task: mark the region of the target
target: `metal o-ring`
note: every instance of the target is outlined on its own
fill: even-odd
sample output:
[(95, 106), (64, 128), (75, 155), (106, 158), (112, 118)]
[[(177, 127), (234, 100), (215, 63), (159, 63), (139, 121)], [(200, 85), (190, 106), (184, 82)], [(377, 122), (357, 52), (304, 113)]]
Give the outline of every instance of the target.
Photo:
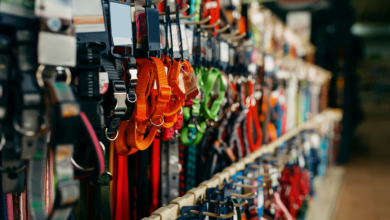
[(72, 165), (74, 166), (76, 170), (85, 171), (93, 171), (94, 169), (94, 167), (88, 168), (84, 168), (79, 165), (75, 162), (73, 158), (71, 158)]
[[(75, 169), (82, 171), (93, 171), (94, 169), (94, 167), (89, 168), (85, 168), (79, 165), (75, 162), (73, 158), (71, 158), (72, 165), (76, 168)], [(99, 144), (102, 149), (103, 153), (104, 155), (105, 153), (105, 148), (104, 144), (100, 141), (99, 140)]]
[[(25, 136), (32, 137), (37, 135), (38, 133), (39, 132), (32, 131), (28, 131), (24, 129), (20, 126), (16, 120), (15, 118), (13, 121), (13, 126), (16, 131)], [(41, 127), (42, 128), (44, 124), (42, 124)], [(44, 130), (44, 129), (45, 128), (41, 129)]]
[(4, 133), (1, 133), (1, 137), (0, 148), (0, 152), (2, 150), (6, 143), (6, 139)]
[(147, 133), (142, 133), (139, 129), (137, 125), (136, 126), (137, 133), (138, 131), (141, 135), (145, 135)]
[(68, 86), (71, 82), (72, 78), (70, 69), (68, 67), (64, 67), (65, 72), (67, 77), (65, 82)]
[(200, 104), (198, 105), (199, 107), (195, 108), (194, 106), (196, 105), (192, 105), (192, 108), (195, 110), (200, 110), (200, 106)]
[(116, 136), (112, 139), (108, 136), (107, 132), (108, 128), (106, 128), (105, 131), (105, 135), (107, 140), (111, 141), (111, 142), (116, 140), (118, 136), (118, 135), (119, 134), (117, 130), (116, 132)]
[(104, 155), (106, 150), (106, 149), (104, 145), (100, 140), (99, 143), (100, 147), (101, 146), (103, 153)]
[(137, 100), (137, 94), (133, 94), (135, 95), (135, 99), (134, 100), (130, 100), (129, 95), (129, 94), (126, 95), (128, 102), (133, 103), (135, 103)]
[(163, 116), (161, 116), (162, 122), (161, 124), (157, 125), (152, 122), (151, 118), (149, 118), (149, 121), (153, 126), (158, 127), (162, 126), (164, 124), (164, 120)]
[[(37, 81), (39, 86), (42, 88), (44, 87), (44, 82), (42, 76), (42, 74), (43, 70), (47, 67), (43, 64), (41, 64), (38, 68), (36, 74)], [(65, 82), (68, 86), (71, 82), (72, 78), (70, 69), (67, 67), (63, 67), (66, 75), (66, 80)]]

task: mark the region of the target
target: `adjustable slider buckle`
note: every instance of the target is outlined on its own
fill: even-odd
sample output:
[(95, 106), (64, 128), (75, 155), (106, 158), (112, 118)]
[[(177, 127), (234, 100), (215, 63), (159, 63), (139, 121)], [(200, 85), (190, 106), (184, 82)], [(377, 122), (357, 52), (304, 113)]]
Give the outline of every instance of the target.
[(127, 96), (126, 92), (114, 92), (114, 97), (116, 100), (116, 102), (115, 111), (119, 110), (120, 112), (121, 110), (126, 111), (127, 109), (126, 101), (127, 97)]
[(137, 81), (138, 79), (137, 74), (138, 76), (138, 72), (137, 69), (129, 69), (129, 72), (131, 77), (130, 81)]
[(193, 113), (189, 116), (191, 117), (189, 118), (187, 123), (190, 124), (196, 125), (197, 123), (197, 119), (199, 115), (200, 114)]
[(79, 181), (77, 180), (71, 180), (63, 182), (58, 182), (57, 185), (55, 204), (55, 206), (59, 207), (60, 208), (64, 208), (71, 207), (77, 204), (79, 197)]
[(159, 96), (157, 97), (157, 101), (162, 102), (169, 102), (171, 97), (171, 88), (168, 86), (160, 86), (159, 89)]

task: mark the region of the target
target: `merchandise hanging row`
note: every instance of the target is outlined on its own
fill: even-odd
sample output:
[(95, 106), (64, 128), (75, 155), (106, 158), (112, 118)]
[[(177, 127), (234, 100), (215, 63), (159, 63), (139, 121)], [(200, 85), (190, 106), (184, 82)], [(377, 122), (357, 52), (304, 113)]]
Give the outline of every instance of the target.
[(101, 219), (105, 220), (140, 219), (170, 220), (177, 219), (303, 219), (309, 199), (315, 194), (312, 185), (314, 177), (325, 175), (329, 159), (337, 147), (337, 125), (341, 118), (341, 112), (327, 109), (328, 87), (331, 73), (311, 63), (315, 47), (288, 28), (266, 8), (257, 2), (194, 0), (183, 1), (141, 0), (130, 1), (108, 0), (0, 0), (0, 140), (1, 180), (0, 219), (49, 219), (62, 220)]

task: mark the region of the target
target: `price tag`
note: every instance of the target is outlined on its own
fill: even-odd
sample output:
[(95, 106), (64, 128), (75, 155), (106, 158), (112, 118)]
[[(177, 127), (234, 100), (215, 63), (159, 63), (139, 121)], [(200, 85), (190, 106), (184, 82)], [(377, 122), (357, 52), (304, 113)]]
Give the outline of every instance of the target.
[(217, 38), (216, 40), (215, 38), (214, 42), (215, 48), (214, 47), (215, 56), (215, 60), (218, 61), (220, 60), (220, 43)]
[[(180, 46), (179, 37), (179, 31), (176, 24), (174, 23), (171, 24), (172, 32), (172, 37), (173, 45), (170, 45), (173, 47), (173, 51), (175, 52), (179, 52), (180, 51), (180, 47), (178, 46)], [(170, 31), (169, 34), (169, 39), (171, 39), (170, 36)]]
[(229, 48), (229, 64), (231, 67), (235, 66), (235, 49), (233, 48)]
[(271, 184), (273, 188), (274, 187), (278, 186), (278, 179), (279, 173), (278, 169), (270, 166), (269, 171), (269, 173), (272, 173), (271, 177), (270, 175), (271, 180)]
[[(220, 61), (223, 62), (228, 63), (229, 61), (229, 46), (227, 42), (221, 41), (220, 44)], [(233, 52), (234, 54), (234, 51)]]
[(265, 56), (264, 59), (264, 71), (267, 72), (273, 72), (275, 68), (274, 61), (273, 57), (271, 56)]
[(210, 40), (207, 40), (206, 45), (207, 45), (206, 48), (206, 60), (209, 62), (213, 61), (212, 60), (213, 55), (212, 48), (212, 44)]
[(192, 54), (193, 48), (193, 39), (194, 31), (192, 29), (186, 28), (185, 31), (186, 29), (187, 38), (188, 50), (190, 55)]
[[(137, 45), (137, 49), (143, 49), (147, 48), (147, 40), (146, 33), (147, 35), (146, 19), (146, 14), (144, 10), (140, 10), (135, 12), (136, 27)], [(137, 7), (137, 4), (136, 5)]]
[(165, 28), (164, 24), (160, 24), (159, 26), (160, 40), (160, 48), (163, 49), (165, 48), (166, 44), (165, 29)]
[(183, 51), (188, 51), (189, 48), (187, 38), (187, 34), (185, 24), (183, 23), (184, 24), (180, 24), (181, 38), (182, 42), (180, 42), (183, 48)]
[(201, 59), (206, 59), (206, 40), (204, 36), (202, 34), (200, 38), (201, 55)]
[(107, 72), (99, 72), (99, 90), (100, 94), (105, 94), (107, 91), (109, 87), (109, 83), (108, 74)]

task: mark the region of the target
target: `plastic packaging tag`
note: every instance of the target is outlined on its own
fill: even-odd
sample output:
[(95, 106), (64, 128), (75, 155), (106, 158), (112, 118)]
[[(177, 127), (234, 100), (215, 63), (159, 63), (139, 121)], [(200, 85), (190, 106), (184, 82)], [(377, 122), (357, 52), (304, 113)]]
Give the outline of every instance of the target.
[[(111, 33), (113, 46), (132, 46), (132, 41), (133, 43), (132, 36), (132, 28), (131, 11), (130, 4), (124, 4), (117, 2), (109, 2), (110, 6), (110, 19)], [(122, 25), (124, 24), (130, 24), (128, 25)], [(137, 25), (138, 27), (138, 22)]]
[(40, 17), (51, 18), (58, 18), (68, 20), (72, 20), (72, 9), (71, 0), (36, 0), (35, 3), (35, 12), (36, 16)]
[(199, 93), (197, 82), (197, 80), (195, 76), (195, 74), (192, 68), (188, 66), (184, 66), (185, 70), (184, 68), (185, 73), (183, 75), (183, 79), (185, 90), (187, 97), (186, 99), (192, 99), (196, 97)]
[(76, 66), (76, 38), (73, 36), (63, 35), (59, 34), (55, 34), (48, 32), (39, 32), (38, 49), (38, 62), (42, 64), (48, 65), (59, 66), (69, 66), (73, 67)]
[(73, 12), (73, 21), (75, 28), (76, 33), (81, 33), (102, 32), (106, 32), (105, 27), (103, 13), (102, 5), (100, 0), (72, 0)]

